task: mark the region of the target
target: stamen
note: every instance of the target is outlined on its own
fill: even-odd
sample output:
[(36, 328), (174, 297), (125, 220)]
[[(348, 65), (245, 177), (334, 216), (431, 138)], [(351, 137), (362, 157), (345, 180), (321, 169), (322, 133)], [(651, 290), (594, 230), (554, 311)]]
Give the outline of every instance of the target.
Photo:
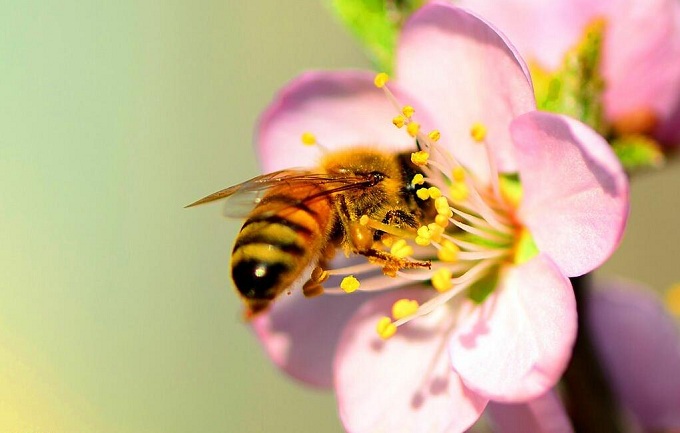
[(481, 142), (485, 139), (487, 132), (487, 130), (485, 126), (481, 123), (477, 122), (472, 125), (470, 132), (472, 138), (477, 142)]
[(424, 151), (419, 151), (411, 153), (411, 160), (415, 165), (422, 166), (426, 165), (428, 162), (430, 154), (428, 152)]
[(415, 109), (411, 106), (409, 105), (407, 105), (403, 107), (402, 110), (403, 115), (407, 118), (411, 118), (414, 113), (415, 113)]
[(442, 293), (447, 291), (451, 289), (453, 285), (451, 281), (452, 277), (451, 271), (447, 268), (440, 268), (432, 277), (431, 281), (433, 286), (438, 292)]
[(429, 137), (433, 142), (437, 142), (440, 139), (441, 135), (440, 131), (436, 130), (432, 130), (428, 135), (428, 139)]
[(311, 146), (317, 144), (317, 141), (315, 135), (309, 132), (306, 132), (302, 134), (301, 139), (302, 143), (306, 145)]
[(398, 239), (392, 246), (390, 252), (392, 255), (400, 259), (403, 259), (407, 257), (412, 255), (414, 252), (412, 247), (406, 243), (405, 239)]
[(374, 83), (377, 88), (384, 88), (385, 84), (389, 81), (389, 75), (383, 72), (379, 73), (375, 76)]
[(406, 120), (403, 115), (398, 115), (393, 118), (392, 123), (398, 128), (402, 128), (404, 125), (406, 121)]
[(425, 180), (423, 175), (419, 173), (415, 175), (411, 181), (411, 184), (415, 186), (416, 185), (420, 185), (424, 184)]
[(376, 330), (379, 336), (383, 339), (387, 339), (393, 336), (396, 332), (397, 328), (392, 322), (391, 317), (384, 316), (377, 322)]
[(407, 132), (410, 136), (415, 138), (417, 136), (420, 129), (420, 124), (417, 122), (410, 121), (406, 127)]
[(460, 252), (460, 247), (450, 240), (444, 239), (441, 243), (437, 253), (437, 257), (444, 262), (454, 262), (458, 260), (458, 255)]
[(359, 288), (360, 284), (360, 283), (357, 278), (356, 278), (352, 275), (351, 275), (344, 278), (343, 279), (340, 285), (340, 288), (346, 293), (351, 293), (355, 291)]
[(392, 317), (397, 320), (410, 316), (417, 312), (419, 304), (416, 300), (406, 299), (399, 299), (393, 304), (392, 309)]

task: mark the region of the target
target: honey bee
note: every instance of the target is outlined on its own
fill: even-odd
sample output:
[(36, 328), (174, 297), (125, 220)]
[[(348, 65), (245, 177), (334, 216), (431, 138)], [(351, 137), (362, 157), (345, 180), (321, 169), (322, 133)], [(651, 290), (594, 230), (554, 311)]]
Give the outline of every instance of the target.
[[(411, 162), (410, 153), (390, 153), (366, 147), (353, 147), (342, 151), (327, 152), (315, 170), (284, 170), (259, 176), (207, 196), (187, 206), (190, 207), (224, 198), (228, 199), (226, 213), (231, 216), (238, 216), (238, 206), (232, 204), (254, 192), (258, 197), (251, 201), (245, 222), (236, 238), (231, 257), (231, 273), (233, 281), (247, 308), (246, 315), (251, 316), (267, 309), (276, 297), (297, 283), (309, 278), (303, 289), (304, 294), (311, 297), (324, 291), (316, 267), (329, 261), (337, 249), (343, 250), (346, 255), (357, 254), (382, 267), (385, 274), (394, 275), (398, 269), (409, 268), (430, 267), (430, 262), (399, 258), (375, 246), (388, 228), (415, 232), (426, 213), (431, 212), (426, 203), (416, 197), (416, 189), (411, 180), (420, 170)], [(366, 224), (366, 218), (376, 224)]]

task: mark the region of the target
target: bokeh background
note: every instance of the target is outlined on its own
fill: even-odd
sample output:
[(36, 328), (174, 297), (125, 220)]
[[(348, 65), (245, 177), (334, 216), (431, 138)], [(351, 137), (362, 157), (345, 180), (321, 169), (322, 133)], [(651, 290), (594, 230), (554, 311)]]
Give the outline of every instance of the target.
[[(369, 67), (357, 44), (330, 15), (323, 0), (173, 1), (0, 1), (0, 432), (24, 433), (131, 432), (341, 432), (332, 394), (303, 388), (274, 369), (240, 318), (240, 305), (229, 280), (229, 251), (239, 223), (222, 219), (220, 204), (185, 210), (182, 206), (204, 195), (258, 174), (251, 140), (256, 117), (280, 86), (306, 68)], [(631, 224), (622, 248), (600, 273), (638, 279), (661, 291), (679, 280), (680, 234), (678, 228), (680, 165), (641, 176), (634, 180)]]

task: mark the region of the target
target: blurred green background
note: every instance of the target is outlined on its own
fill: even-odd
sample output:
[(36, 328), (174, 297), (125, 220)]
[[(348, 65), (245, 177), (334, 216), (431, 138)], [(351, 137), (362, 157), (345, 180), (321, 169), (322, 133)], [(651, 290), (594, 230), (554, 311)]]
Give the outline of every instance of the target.
[[(321, 0), (286, 2), (271, 0), (182, 2), (125, 0), (114, 2), (39, 1), (0, 2), (0, 419), (1, 432), (256, 432), (341, 431), (332, 395), (303, 388), (274, 370), (240, 317), (240, 304), (229, 283), (229, 251), (239, 223), (222, 219), (220, 205), (185, 210), (182, 206), (208, 193), (258, 174), (251, 142), (254, 121), (277, 89), (298, 73), (307, 68), (365, 67), (369, 65), (350, 36), (332, 19)], [(621, 250), (605, 267), (602, 273), (624, 275), (663, 289), (678, 280), (680, 186), (680, 166), (635, 179), (631, 227)]]

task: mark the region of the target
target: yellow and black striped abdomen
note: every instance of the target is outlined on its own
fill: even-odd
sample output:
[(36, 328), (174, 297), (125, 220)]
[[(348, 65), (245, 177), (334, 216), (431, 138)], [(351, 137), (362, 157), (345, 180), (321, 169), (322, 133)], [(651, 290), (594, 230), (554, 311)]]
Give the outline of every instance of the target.
[(292, 187), (283, 187), (270, 190), (253, 210), (241, 229), (232, 252), (232, 277), (237, 289), (245, 299), (251, 311), (255, 313), (267, 307), (270, 302), (299, 278), (301, 273), (309, 264), (318, 259), (321, 250), (326, 244), (332, 224), (332, 210), (329, 197), (323, 194), (313, 200), (305, 201), (305, 198), (322, 193), (323, 189), (316, 185), (311, 184)]

